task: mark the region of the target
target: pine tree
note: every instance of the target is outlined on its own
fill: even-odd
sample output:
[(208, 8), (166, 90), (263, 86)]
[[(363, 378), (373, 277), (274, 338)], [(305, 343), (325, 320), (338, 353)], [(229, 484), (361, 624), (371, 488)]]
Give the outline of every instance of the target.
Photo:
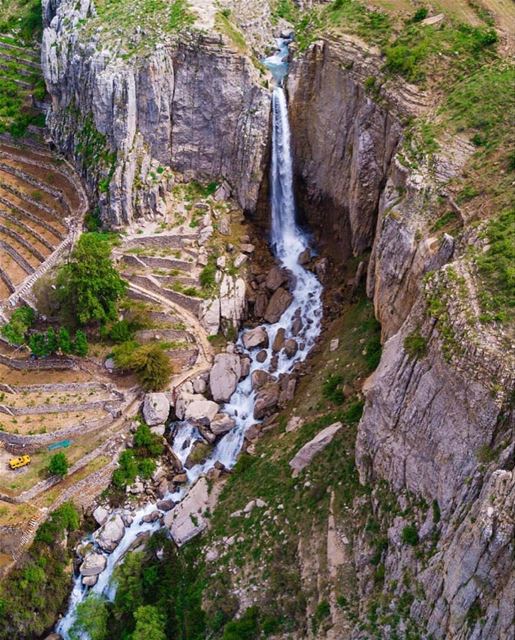
[(81, 357), (85, 357), (88, 352), (88, 343), (86, 335), (83, 331), (79, 330), (75, 336), (74, 346), (73, 350), (75, 354)]

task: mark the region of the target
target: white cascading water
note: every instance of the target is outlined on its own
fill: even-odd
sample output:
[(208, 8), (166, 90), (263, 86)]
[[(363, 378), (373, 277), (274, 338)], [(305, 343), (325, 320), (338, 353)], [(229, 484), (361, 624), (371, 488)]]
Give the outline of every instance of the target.
[[(282, 84), (287, 71), (288, 47), (289, 41), (279, 38), (276, 53), (263, 61), (271, 71), (276, 83), (272, 96), (273, 126), (271, 181), (272, 201), (271, 246), (279, 263), (290, 271), (293, 277), (292, 302), (278, 322), (272, 325), (265, 325), (271, 346), (278, 330), (283, 327), (287, 337), (291, 337), (291, 328), (295, 318), (301, 318), (302, 327), (296, 338), (299, 348), (294, 357), (290, 358), (280, 352), (274, 375), (291, 372), (295, 364), (305, 359), (320, 332), (322, 313), (322, 286), (312, 273), (299, 264), (298, 256), (309, 247), (308, 238), (296, 224), (293, 185), (293, 175), (287, 102)], [(208, 472), (218, 460), (229, 469), (233, 467), (241, 450), (246, 429), (257, 422), (253, 415), (255, 396), (249, 375), (240, 383), (229, 401), (220, 410), (235, 419), (237, 425), (219, 440), (207, 461), (188, 470), (188, 485), (165, 497), (180, 502), (188, 492), (188, 488), (202, 475)], [(67, 640), (76, 616), (76, 607), (90, 592), (101, 594), (110, 599), (114, 598), (116, 586), (111, 580), (115, 568), (140, 534), (160, 529), (160, 523), (142, 523), (142, 517), (156, 510), (156, 505), (151, 503), (131, 514), (133, 518), (132, 525), (127, 528), (120, 544), (107, 558), (107, 566), (100, 575), (95, 586), (88, 590), (82, 584), (80, 575), (76, 577), (66, 614), (57, 625), (56, 630)], [(196, 427), (188, 422), (176, 423), (173, 448), (181, 462), (185, 462), (195, 442), (202, 439)], [(237, 344), (240, 351), (251, 358), (251, 373), (258, 369), (269, 370), (272, 357), (272, 349), (269, 345), (266, 361), (260, 363), (255, 359), (259, 349), (247, 351), (242, 343), (243, 330), (240, 334)], [(86, 640), (87, 635), (83, 633), (82, 638)]]

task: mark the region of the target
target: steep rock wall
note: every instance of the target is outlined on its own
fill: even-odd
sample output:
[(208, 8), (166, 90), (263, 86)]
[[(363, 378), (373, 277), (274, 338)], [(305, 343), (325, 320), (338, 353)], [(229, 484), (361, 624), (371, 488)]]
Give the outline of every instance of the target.
[[(405, 160), (409, 150), (403, 139), (403, 124), (409, 117), (423, 114), (430, 101), (415, 88), (382, 78), (378, 53), (351, 37), (317, 43), (293, 64), (289, 87), (299, 202), (322, 247), (338, 261), (371, 249), (367, 275), (367, 293), (373, 300), (385, 343), (379, 368), (366, 385), (366, 407), (357, 433), (356, 458), (361, 480), (375, 488), (386, 482), (399, 508), (395, 517), (381, 501), (379, 488), (372, 493), (375, 515), (385, 531), (386, 548), (380, 557), (384, 572), (384, 595), (402, 597), (408, 577), (419, 588), (408, 610), (415, 629), (425, 638), (508, 638), (514, 631), (515, 574), (510, 564), (515, 529), (513, 509), (514, 423), (510, 394), (513, 388), (514, 352), (501, 341), (498, 329), (485, 327), (479, 320), (478, 287), (473, 267), (462, 256), (467, 245), (479, 243), (467, 232), (458, 243), (450, 236), (431, 232), (448, 179), (459, 173), (471, 151), (463, 140), (451, 139), (429, 165)], [(365, 531), (356, 533), (354, 559), (364, 613), (367, 601), (378, 595)], [(403, 541), (402, 530), (414, 522), (421, 539), (418, 554)], [(413, 335), (421, 336), (424, 346), (419, 357), (408, 354), (404, 341)], [(432, 299), (441, 307), (437, 318), (430, 311)], [(432, 507), (409, 506), (414, 499)], [(384, 638), (392, 631), (387, 625), (382, 631)], [(347, 637), (363, 637), (356, 630)], [(423, 276), (435, 271), (428, 283)], [(455, 207), (450, 197), (446, 206)]]
[[(94, 14), (94, 3), (90, 0), (77, 3), (70, 0), (44, 0), (45, 27), (42, 50), (43, 71), (53, 101), (48, 123), (55, 143), (80, 167), (94, 195), (100, 185), (100, 205), (104, 221), (112, 226), (120, 226), (131, 221), (133, 217), (153, 213), (162, 206), (161, 198), (169, 185), (167, 167), (182, 173), (187, 177), (208, 181), (226, 179), (244, 210), (251, 211), (255, 208), (265, 165), (268, 140), (270, 103), (269, 93), (261, 84), (258, 71), (247, 57), (225, 45), (219, 35), (195, 32), (165, 44), (158, 44), (144, 55), (124, 56), (115, 49), (104, 48), (98, 35), (87, 34), (82, 28)], [(94, 145), (95, 158), (88, 158), (84, 148)]]

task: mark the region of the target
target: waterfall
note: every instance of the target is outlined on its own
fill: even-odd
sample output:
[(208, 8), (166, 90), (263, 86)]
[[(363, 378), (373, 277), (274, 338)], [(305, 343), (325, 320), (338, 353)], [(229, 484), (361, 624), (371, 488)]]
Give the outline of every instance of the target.
[[(288, 41), (279, 38), (277, 52), (263, 61), (273, 74), (276, 84), (272, 96), (273, 126), (271, 177), (271, 245), (279, 263), (292, 273), (292, 303), (276, 324), (265, 326), (269, 339), (266, 361), (260, 363), (256, 357), (258, 350), (247, 351), (241, 341), (246, 329), (241, 330), (237, 343), (238, 350), (251, 358), (250, 374), (239, 384), (230, 400), (220, 410), (235, 419), (236, 426), (220, 439), (206, 462), (187, 470), (188, 486), (192, 485), (200, 476), (205, 474), (219, 461), (229, 469), (234, 466), (242, 447), (246, 430), (257, 421), (253, 416), (256, 393), (251, 386), (251, 373), (258, 369), (269, 370), (273, 354), (271, 346), (279, 329), (284, 328), (287, 337), (292, 337), (292, 325), (295, 319), (300, 320), (301, 330), (294, 336), (298, 343), (298, 351), (291, 359), (281, 351), (278, 356), (274, 375), (289, 373), (297, 363), (305, 359), (320, 332), (322, 312), (321, 292), (322, 286), (314, 275), (299, 264), (298, 257), (309, 245), (308, 238), (296, 224), (290, 132), (287, 102), (282, 84), (287, 71)], [(112, 599), (117, 587), (110, 582), (114, 570), (138, 535), (145, 531), (155, 531), (160, 527), (159, 523), (142, 523), (141, 518), (157, 508), (154, 504), (148, 504), (132, 514), (133, 524), (126, 529), (123, 539), (113, 553), (109, 555), (106, 569), (100, 575), (97, 583), (90, 591)], [(202, 438), (195, 426), (186, 422), (176, 424), (176, 434), (172, 448), (183, 464), (195, 441)], [(69, 640), (77, 605), (84, 600), (88, 592), (82, 585), (80, 575), (76, 577), (67, 612), (57, 626), (57, 630), (65, 640)], [(187, 494), (187, 487), (164, 496), (178, 502)]]

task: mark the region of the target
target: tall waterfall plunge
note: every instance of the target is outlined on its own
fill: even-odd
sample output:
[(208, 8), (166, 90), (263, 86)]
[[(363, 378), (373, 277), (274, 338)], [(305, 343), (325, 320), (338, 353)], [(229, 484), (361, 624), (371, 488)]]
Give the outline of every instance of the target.
[[(283, 327), (287, 337), (293, 337), (291, 332), (294, 319), (300, 319), (302, 328), (295, 337), (300, 347), (292, 359), (280, 351), (274, 373), (277, 378), (282, 374), (290, 372), (297, 363), (305, 359), (320, 332), (322, 309), (321, 297), (322, 287), (314, 275), (299, 264), (298, 257), (309, 245), (307, 237), (296, 224), (293, 176), (287, 101), (282, 84), (287, 71), (288, 41), (277, 40), (278, 51), (264, 61), (273, 74), (276, 84), (272, 94), (273, 126), (271, 179), (271, 245), (278, 262), (292, 273), (293, 283), (291, 290), (293, 301), (278, 322), (272, 325), (264, 325), (272, 345), (278, 330)], [(256, 420), (253, 415), (256, 393), (252, 388), (250, 375), (238, 384), (233, 396), (220, 410), (235, 419), (236, 426), (218, 441), (207, 461), (187, 470), (188, 483), (186, 487), (169, 494), (165, 498), (180, 502), (197, 479), (212, 469), (217, 461), (229, 468), (234, 466), (243, 445), (245, 432)], [(141, 518), (157, 509), (156, 504), (150, 503), (127, 514), (133, 519), (117, 548), (107, 558), (107, 564), (94, 587), (89, 590), (82, 585), (81, 575), (76, 576), (67, 612), (57, 626), (57, 631), (67, 640), (76, 617), (76, 607), (92, 592), (113, 600), (117, 587), (111, 580), (114, 570), (140, 534), (157, 530), (162, 526), (159, 522), (145, 523)], [(196, 426), (186, 421), (174, 425), (173, 450), (184, 464), (196, 441), (203, 439)], [(267, 359), (260, 363), (256, 358), (259, 349), (246, 350), (242, 341), (245, 328), (238, 338), (237, 349), (251, 358), (250, 374), (257, 369), (269, 371), (273, 355), (271, 345), (267, 350)], [(88, 541), (100, 552), (93, 535)], [(89, 637), (85, 632), (79, 635), (84, 640)]]

